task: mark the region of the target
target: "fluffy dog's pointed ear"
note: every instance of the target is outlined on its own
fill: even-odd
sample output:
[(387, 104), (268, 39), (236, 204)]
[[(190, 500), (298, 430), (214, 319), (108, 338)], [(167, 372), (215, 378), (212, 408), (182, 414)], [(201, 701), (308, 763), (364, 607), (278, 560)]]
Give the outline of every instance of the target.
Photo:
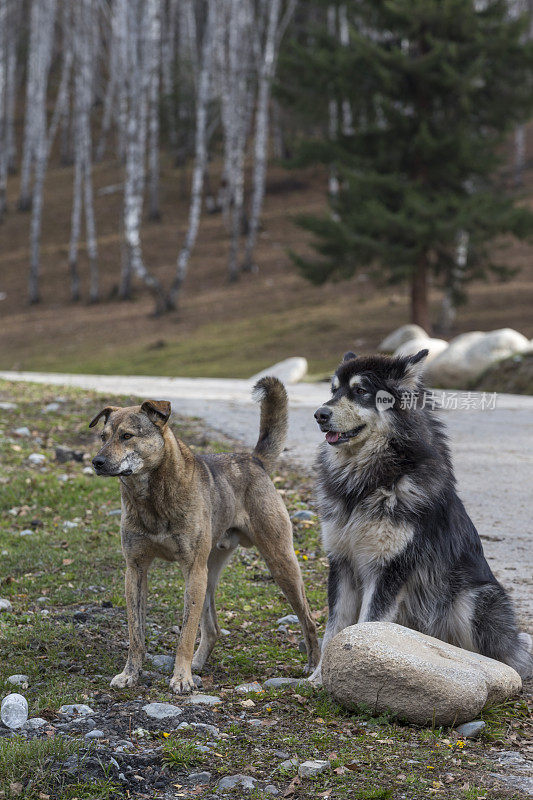
[(349, 351), (344, 354), (342, 361), (345, 362), (352, 360), (358, 357), (356, 355), (353, 351)]
[(424, 366), (424, 362), (429, 353), (428, 349), (423, 349), (414, 355), (408, 356), (405, 360), (404, 374), (402, 380), (402, 384), (408, 389), (415, 389), (418, 385)]
[(94, 427), (103, 416), (104, 418), (104, 424), (106, 424), (111, 413), (112, 413), (120, 409), (117, 407), (107, 406), (100, 411), (91, 421), (89, 425), (90, 428)]
[(169, 419), (171, 412), (171, 404), (167, 401), (163, 401), (145, 400), (141, 406), (141, 411), (143, 411), (157, 427), (163, 428)]

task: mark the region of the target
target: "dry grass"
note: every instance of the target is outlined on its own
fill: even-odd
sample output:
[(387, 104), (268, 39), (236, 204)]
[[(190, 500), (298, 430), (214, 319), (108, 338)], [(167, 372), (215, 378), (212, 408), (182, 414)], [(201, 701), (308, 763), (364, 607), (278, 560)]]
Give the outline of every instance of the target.
[[(325, 181), (319, 170), (293, 174), (275, 166), (271, 171), (257, 256), (259, 272), (230, 285), (226, 279), (227, 233), (221, 215), (204, 216), (180, 312), (156, 319), (150, 316), (153, 299), (139, 286), (133, 302), (122, 303), (110, 298), (118, 282), (120, 263), (120, 191), (96, 197), (103, 304), (70, 304), (67, 266), (72, 174), (71, 168), (52, 167), (47, 178), (43, 225), (42, 272), (42, 304), (28, 308), (26, 297), (29, 216), (16, 211), (18, 176), (11, 177), (8, 189), (9, 212), (0, 229), (0, 290), (8, 294), (1, 303), (0, 368), (221, 376), (247, 376), (281, 358), (293, 355), (307, 356), (312, 374), (330, 370), (345, 349), (372, 351), (386, 332), (408, 320), (407, 295), (403, 289), (375, 285), (365, 274), (346, 282), (319, 287), (311, 286), (297, 274), (287, 253), (290, 247), (302, 253), (309, 246), (304, 233), (292, 222), (295, 213), (319, 211), (324, 207)], [(514, 243), (503, 252), (503, 261), (521, 271), (508, 283), (473, 283), (470, 303), (460, 311), (456, 332), (511, 326), (532, 337), (533, 269), (530, 246)], [(162, 222), (144, 222), (143, 245), (146, 264), (168, 285), (187, 222), (188, 174), (174, 167), (165, 156), (162, 165)], [(121, 171), (113, 161), (97, 165), (94, 172), (95, 191), (121, 181)], [(87, 282), (85, 253), (82, 249), (80, 266), (86, 296)], [(440, 292), (432, 292), (432, 303), (436, 317)], [(529, 171), (527, 189), (533, 194), (533, 172)], [(216, 169), (211, 180), (216, 186)]]

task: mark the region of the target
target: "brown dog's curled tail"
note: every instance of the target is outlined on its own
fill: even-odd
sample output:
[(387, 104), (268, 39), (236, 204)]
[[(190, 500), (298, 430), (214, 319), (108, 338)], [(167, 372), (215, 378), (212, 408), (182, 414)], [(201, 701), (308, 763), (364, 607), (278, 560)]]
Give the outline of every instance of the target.
[(259, 437), (252, 455), (260, 459), (267, 471), (271, 470), (284, 448), (288, 429), (288, 397), (283, 383), (273, 376), (267, 376), (259, 380), (254, 386), (252, 395), (254, 400), (261, 403), (260, 428)]

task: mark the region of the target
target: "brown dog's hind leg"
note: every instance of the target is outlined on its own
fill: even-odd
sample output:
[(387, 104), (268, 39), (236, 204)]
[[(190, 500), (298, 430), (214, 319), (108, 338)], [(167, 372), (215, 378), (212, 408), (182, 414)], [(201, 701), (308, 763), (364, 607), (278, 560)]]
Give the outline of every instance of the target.
[(215, 592), (221, 574), (237, 545), (227, 549), (220, 549), (216, 547), (211, 551), (208, 562), (208, 575), (206, 595), (200, 624), (201, 634), (200, 644), (194, 656), (192, 664), (192, 672), (197, 673), (202, 671), (204, 665), (212, 651), (220, 634), (215, 603)]
[[(316, 627), (311, 615), (299, 566), (294, 550), (292, 535), (292, 527), (284, 508), (284, 514), (280, 514), (274, 521), (273, 515), (257, 520), (256, 534), (253, 539), (265, 561), (274, 579), (286, 597), (299, 620), (301, 625), (305, 641), (308, 659), (307, 672), (314, 670), (320, 659), (320, 651), (317, 638)], [(260, 534), (256, 535), (259, 528)]]
[(173, 676), (170, 682), (170, 689), (179, 694), (190, 693), (194, 688), (191, 666), (195, 642), (206, 594), (207, 580), (207, 558), (202, 555), (197, 557), (188, 571), (184, 566), (185, 578), (185, 589), (183, 623), (177, 650)]
[(147, 592), (147, 581), (148, 571), (152, 558), (140, 561), (136, 560), (128, 561), (125, 577), (125, 593), (127, 609), (129, 636), (129, 646), (127, 662), (122, 672), (116, 675), (111, 682), (112, 688), (123, 688), (133, 686), (137, 683), (142, 666), (145, 650), (145, 631)]

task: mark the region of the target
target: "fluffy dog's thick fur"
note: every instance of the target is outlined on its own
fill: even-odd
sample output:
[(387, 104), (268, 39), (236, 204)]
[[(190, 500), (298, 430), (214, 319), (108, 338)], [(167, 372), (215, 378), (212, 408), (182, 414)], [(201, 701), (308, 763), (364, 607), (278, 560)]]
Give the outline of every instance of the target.
[[(348, 352), (332, 380), (332, 397), (314, 414), (326, 436), (318, 457), (318, 496), (324, 546), (330, 562), (328, 593), (329, 614), (324, 643), (343, 628), (361, 621), (392, 621), (509, 664), (524, 678), (533, 674), (529, 635), (518, 633), (511, 601), (486, 562), (480, 538), (458, 495), (444, 426), (421, 401), (422, 387), (418, 371), (428, 351), (422, 351), (413, 357), (398, 358), (382, 356), (360, 357)], [(376, 397), (380, 391), (389, 394), (389, 405), (377, 408)], [(320, 682), (320, 667), (311, 678)]]

